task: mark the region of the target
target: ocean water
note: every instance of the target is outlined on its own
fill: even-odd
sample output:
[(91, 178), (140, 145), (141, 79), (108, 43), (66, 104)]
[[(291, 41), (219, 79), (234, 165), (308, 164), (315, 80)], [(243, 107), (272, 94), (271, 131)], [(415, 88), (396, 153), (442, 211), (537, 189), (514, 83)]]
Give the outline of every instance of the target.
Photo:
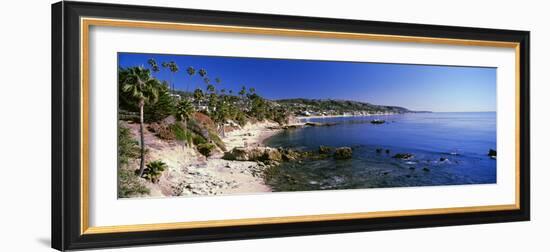
[[(318, 150), (320, 145), (335, 147), (349, 146), (353, 148), (353, 158), (348, 160), (337, 160), (330, 158), (319, 160), (303, 160), (299, 162), (285, 162), (265, 181), (276, 191), (293, 191), (312, 190), (423, 186), (478, 184), (496, 183), (496, 160), (487, 156), (489, 149), (496, 149), (496, 112), (480, 112), (478, 113), (416, 113), (380, 116), (320, 118), (307, 120), (313, 122), (333, 122), (338, 124), (333, 126), (323, 127), (310, 127), (287, 130), (266, 140), (265, 144), (272, 147), (282, 147), (303, 150)], [(409, 160), (403, 160), (392, 157), (398, 153), (409, 153), (415, 156)], [(373, 119), (384, 119), (386, 124), (370, 124)], [(381, 152), (376, 151), (383, 148)]]

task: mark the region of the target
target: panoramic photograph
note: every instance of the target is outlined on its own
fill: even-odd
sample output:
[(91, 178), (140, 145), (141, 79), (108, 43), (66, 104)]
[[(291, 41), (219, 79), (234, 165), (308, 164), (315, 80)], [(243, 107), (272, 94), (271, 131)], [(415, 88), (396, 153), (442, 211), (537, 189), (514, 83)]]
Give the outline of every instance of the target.
[(294, 59), (254, 58), (217, 56), (134, 53), (119, 52), (118, 60), (118, 198), (179, 197), (327, 190), (494, 184), (497, 178), (496, 119), (496, 68), (488, 67), (427, 65)]

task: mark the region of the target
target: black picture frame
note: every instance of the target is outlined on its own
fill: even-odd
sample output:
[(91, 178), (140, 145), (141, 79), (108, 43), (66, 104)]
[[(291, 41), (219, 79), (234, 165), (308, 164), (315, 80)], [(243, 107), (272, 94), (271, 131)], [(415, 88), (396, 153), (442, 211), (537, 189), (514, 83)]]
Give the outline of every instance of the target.
[[(530, 153), (529, 32), (522, 31), (384, 22), (335, 19), (201, 10), (94, 3), (68, 2), (57, 2), (52, 5), (52, 169), (52, 202), (52, 247), (59, 250), (66, 250), (165, 243), (244, 239), (383, 230), (519, 221), (526, 221), (530, 219)], [(174, 22), (290, 29), (424, 37), (498, 41), (519, 43), (520, 56), (519, 85), (519, 171), (521, 175), (519, 183), (519, 209), (508, 210), (390, 217), (328, 221), (297, 222), (277, 224), (245, 225), (221, 227), (111, 233), (99, 234), (81, 234), (81, 172), (78, 168), (82, 159), (80, 149), (81, 144), (80, 77), (80, 17), (86, 16), (134, 20), (146, 20), (162, 22)]]

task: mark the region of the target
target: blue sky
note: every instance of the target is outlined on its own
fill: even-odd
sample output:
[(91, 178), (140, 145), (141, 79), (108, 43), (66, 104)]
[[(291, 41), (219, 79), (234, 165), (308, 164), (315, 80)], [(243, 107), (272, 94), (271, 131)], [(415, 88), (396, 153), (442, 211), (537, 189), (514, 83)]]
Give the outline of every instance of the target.
[(119, 67), (141, 66), (148, 67), (147, 60), (154, 57), (162, 71), (153, 74), (157, 79), (171, 81), (171, 72), (159, 65), (164, 61), (175, 61), (179, 67), (179, 71), (173, 77), (176, 89), (191, 91), (198, 87), (205, 88), (205, 84), (197, 73), (191, 78), (186, 72), (186, 68), (191, 65), (196, 69), (205, 68), (211, 81), (218, 77), (221, 81), (217, 88), (238, 91), (243, 85), (255, 88), (257, 93), (268, 99), (296, 98), (341, 99), (368, 102), (373, 104), (402, 106), (412, 110), (427, 110), (437, 112), (453, 112), (496, 111), (496, 68), (441, 66), (354, 62), (275, 59), (204, 56), (171, 55), (126, 53), (118, 53)]

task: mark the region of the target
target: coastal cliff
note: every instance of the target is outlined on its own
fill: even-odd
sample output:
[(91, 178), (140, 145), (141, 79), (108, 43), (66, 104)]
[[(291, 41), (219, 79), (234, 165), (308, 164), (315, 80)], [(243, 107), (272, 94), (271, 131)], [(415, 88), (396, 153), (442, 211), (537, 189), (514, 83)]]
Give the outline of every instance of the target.
[[(126, 196), (139, 197), (158, 197), (200, 195), (210, 195), (267, 192), (272, 189), (264, 183), (263, 172), (267, 166), (254, 161), (223, 160), (223, 150), (216, 146), (208, 157), (200, 152), (196, 145), (186, 143), (176, 139), (164, 140), (150, 130), (146, 130), (144, 140), (147, 147), (146, 162), (161, 160), (167, 167), (160, 175), (157, 181), (153, 182), (143, 178), (138, 178), (133, 182), (148, 188), (140, 193), (131, 194)], [(273, 128), (276, 123), (265, 121), (264, 122), (248, 123), (244, 127), (232, 128), (222, 140), (226, 147), (230, 149), (248, 146), (262, 146), (262, 140), (275, 134), (279, 131)], [(120, 126), (130, 130), (130, 138), (139, 139), (139, 125), (132, 123), (124, 123)], [(130, 163), (122, 168), (131, 173), (138, 163), (138, 159), (132, 159)]]

